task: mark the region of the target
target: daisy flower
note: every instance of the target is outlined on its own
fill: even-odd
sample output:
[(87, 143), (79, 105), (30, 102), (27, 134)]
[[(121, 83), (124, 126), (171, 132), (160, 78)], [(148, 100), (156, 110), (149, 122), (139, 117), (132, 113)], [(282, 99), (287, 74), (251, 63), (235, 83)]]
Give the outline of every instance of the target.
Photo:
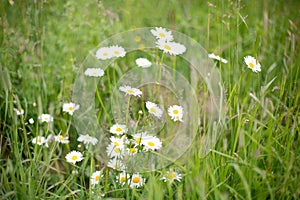
[(126, 149), (127, 150), (127, 154), (131, 156), (135, 155), (138, 151), (139, 150), (135, 147), (131, 147)]
[(135, 145), (140, 145), (142, 141), (150, 137), (151, 136), (146, 134), (148, 133), (144, 132), (140, 132), (142, 133), (138, 133), (134, 135), (133, 134), (134, 142), (137, 144)]
[(108, 144), (106, 151), (107, 153), (110, 158), (116, 157), (120, 158), (123, 157), (123, 148), (121, 147), (115, 146), (112, 142), (109, 146)]
[(41, 136), (36, 136), (38, 137), (33, 138), (32, 143), (39, 145), (43, 145), (46, 141), (45, 137)]
[(23, 115), (24, 114), (24, 110), (22, 109), (18, 109), (14, 108), (14, 112), (15, 111), (17, 115)]
[(159, 27), (155, 27), (155, 29), (151, 29), (151, 33), (159, 40), (168, 41), (172, 41), (173, 39), (172, 33), (171, 31), (167, 31), (165, 28)]
[(119, 160), (121, 159), (115, 158), (114, 158), (110, 160), (107, 165), (109, 167), (116, 170), (123, 171), (125, 170), (125, 165)]
[(125, 184), (130, 177), (129, 174), (127, 174), (124, 170), (123, 172), (119, 174), (116, 178), (117, 178), (117, 183), (118, 181), (121, 185), (125, 185)]
[(79, 162), (83, 160), (83, 156), (81, 152), (77, 151), (73, 150), (75, 151), (72, 151), (65, 156), (66, 160), (71, 163), (74, 164), (77, 162)]
[(110, 128), (110, 133), (114, 134), (121, 135), (127, 132), (128, 130), (126, 126), (127, 125), (115, 124)]
[(33, 118), (30, 118), (28, 122), (31, 124), (35, 123), (34, 122)]
[(129, 184), (131, 188), (138, 187), (144, 186), (143, 185), (145, 181), (142, 176), (138, 173), (135, 173), (135, 175), (134, 173), (129, 181)]
[(85, 135), (80, 134), (80, 135), (77, 140), (77, 141), (82, 142), (86, 145), (86, 146), (90, 144), (95, 145), (98, 141), (98, 139), (87, 134)]
[(177, 105), (172, 105), (174, 106), (170, 106), (168, 109), (168, 113), (172, 120), (175, 121), (179, 121), (183, 122), (183, 109), (182, 107)]
[(135, 59), (137, 60), (135, 61), (138, 66), (143, 68), (147, 68), (151, 66), (152, 64), (148, 59), (144, 58), (137, 58), (139, 59)]
[(170, 182), (176, 181), (175, 180), (180, 182), (182, 178), (182, 175), (179, 173), (175, 171), (171, 170), (167, 171), (166, 174), (160, 179), (163, 180), (165, 182), (169, 181)]
[(146, 107), (149, 113), (150, 113), (160, 119), (163, 113), (163, 111), (157, 106), (158, 105), (149, 101), (146, 102)]
[(93, 185), (93, 186), (99, 183), (100, 181), (101, 176), (102, 178), (101, 173), (101, 171), (97, 171), (93, 173), (91, 177), (91, 185)]
[(207, 55), (209, 56), (207, 57), (220, 61), (225, 64), (229, 62), (225, 59), (221, 58), (221, 57), (216, 55), (213, 53)]
[(253, 57), (251, 56), (248, 56), (244, 57), (244, 60), (248, 67), (249, 68), (254, 72), (259, 72), (261, 71), (261, 67), (260, 63)]
[(104, 60), (109, 59), (113, 57), (113, 53), (111, 48), (109, 47), (101, 47), (103, 48), (99, 48), (96, 52), (96, 58), (99, 59)]
[(113, 145), (119, 148), (123, 148), (124, 147), (125, 137), (124, 136), (120, 138), (112, 136), (111, 138), (110, 136), (110, 140)]
[(123, 92), (127, 95), (131, 95), (140, 97), (142, 94), (141, 90), (137, 89), (138, 88), (133, 88), (129, 86), (121, 86), (120, 85), (119, 90)]
[(48, 123), (53, 121), (53, 117), (49, 114), (43, 114), (39, 116), (38, 119), (42, 122), (47, 122)]
[(54, 136), (55, 141), (61, 143), (65, 144), (69, 143), (69, 141), (68, 137), (65, 137), (61, 135), (56, 135), (58, 136)]
[(160, 40), (159, 39), (156, 43), (158, 48), (161, 50), (163, 50), (164, 53), (169, 53), (171, 55), (178, 55), (182, 54), (186, 51), (186, 47), (183, 45), (179, 43), (166, 41)]
[(87, 68), (84, 73), (86, 76), (95, 77), (102, 77), (104, 75), (104, 71), (102, 69), (98, 68)]
[(143, 142), (141, 142), (144, 146), (145, 150), (154, 150), (152, 151), (160, 149), (162, 147), (162, 143), (159, 138), (158, 138), (154, 136), (150, 136), (148, 137), (141, 141)]
[(64, 103), (63, 106), (63, 112), (66, 112), (70, 114), (71, 115), (73, 115), (74, 111), (78, 110), (80, 106), (75, 104), (76, 103), (69, 102), (71, 103)]
[(118, 57), (124, 57), (126, 54), (125, 49), (123, 47), (119, 46), (115, 45), (117, 46), (111, 46), (110, 49), (113, 55), (113, 56)]

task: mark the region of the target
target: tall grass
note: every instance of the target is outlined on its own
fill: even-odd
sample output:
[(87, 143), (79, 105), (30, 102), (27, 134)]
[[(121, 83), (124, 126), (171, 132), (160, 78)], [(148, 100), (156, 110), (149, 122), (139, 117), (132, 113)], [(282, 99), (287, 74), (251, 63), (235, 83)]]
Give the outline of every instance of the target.
[[(0, 171), (0, 199), (81, 199), (85, 198), (94, 199), (95, 195), (89, 185), (90, 174), (96, 170), (102, 170), (104, 175), (101, 182), (107, 197), (119, 197), (129, 199), (298, 199), (300, 195), (299, 183), (300, 179), (300, 152), (299, 127), (300, 121), (299, 52), (300, 24), (299, 1), (246, 1), (218, 0), (209, 2), (187, 1), (139, 1), (135, 0), (119, 1), (7, 1), (2, 0), (0, 6), (0, 44), (0, 76), (1, 80), (0, 93)], [(111, 170), (106, 168), (87, 151), (81, 167), (75, 167), (66, 162), (64, 156), (72, 149), (79, 149), (77, 141), (64, 146), (53, 145), (46, 149), (31, 143), (32, 139), (39, 134), (57, 133), (68, 133), (71, 141), (76, 141), (78, 134), (72, 124), (72, 118), (61, 111), (61, 103), (71, 101), (73, 84), (77, 70), (82, 66), (85, 56), (103, 40), (113, 34), (137, 27), (162, 26), (182, 32), (196, 40), (209, 52), (213, 52), (229, 60), (228, 64), (215, 63), (219, 70), (225, 92), (226, 117), (216, 145), (206, 156), (202, 157), (201, 142), (201, 134), (209, 130), (217, 131), (208, 126), (201, 126), (186, 159), (174, 163), (182, 172), (184, 179), (171, 185), (160, 181), (163, 170), (146, 174), (148, 180), (142, 189), (133, 189), (118, 186), (111, 174)], [(257, 57), (262, 66), (262, 72), (257, 74), (246, 68), (242, 58), (248, 54)], [(57, 117), (52, 126), (37, 123), (37, 116), (42, 113), (49, 113)], [(104, 103), (111, 94), (101, 91), (97, 98), (101, 97), (105, 111), (110, 112), (110, 105)], [(17, 116), (12, 108), (23, 108), (25, 112), (23, 116)], [(34, 118), (36, 122), (32, 125), (28, 124), (28, 118)], [(108, 70), (110, 74), (116, 73), (113, 68)], [(100, 121), (107, 130), (110, 126)], [(106, 79), (102, 87), (109, 86)], [(113, 85), (115, 80), (111, 80), (109, 84)], [(120, 65), (121, 72), (126, 72)]]

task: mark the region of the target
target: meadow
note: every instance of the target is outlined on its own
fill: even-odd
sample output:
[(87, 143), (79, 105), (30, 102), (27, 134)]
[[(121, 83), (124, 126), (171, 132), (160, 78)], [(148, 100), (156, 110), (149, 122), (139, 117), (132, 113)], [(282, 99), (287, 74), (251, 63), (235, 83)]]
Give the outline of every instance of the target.
[[(208, 1), (186, 0), (147, 1), (129, 0), (99, 1), (41, 0), (27, 1), (1, 0), (0, 7), (0, 193), (0, 199), (248, 199), (300, 199), (300, 141), (299, 137), (300, 123), (300, 61), (299, 56), (300, 26), (300, 2), (291, 0), (282, 1), (260, 0), (214, 0)], [(172, 31), (175, 40), (183, 33), (203, 47), (202, 53), (195, 52), (194, 56), (211, 63), (211, 67), (217, 70), (218, 89), (223, 95), (217, 95), (219, 104), (214, 111), (202, 109), (210, 105), (207, 101), (214, 91), (204, 81), (194, 82), (198, 77), (186, 60), (168, 54), (169, 47), (155, 50), (141, 48), (137, 51), (115, 56), (119, 58), (103, 71), (90, 73), (85, 70), (88, 65), (92, 66), (99, 61), (90, 62), (88, 55), (95, 55), (100, 43), (116, 34), (139, 30), (144, 27), (154, 31), (157, 26)], [(142, 162), (133, 164), (131, 171), (104, 159), (109, 150), (101, 146), (110, 142), (126, 147), (130, 155), (140, 151), (147, 155), (159, 155), (165, 144), (171, 144), (175, 131), (179, 131), (183, 129), (182, 134), (192, 134), (192, 140), (187, 149), (176, 159), (156, 170)], [(180, 101), (189, 101), (183, 105), (183, 119), (173, 111), (182, 112), (177, 95), (156, 84), (148, 87), (132, 88), (121, 87), (132, 83), (123, 75), (138, 67), (137, 57), (147, 57), (153, 65), (147, 69), (139, 68), (142, 77), (144, 70), (157, 69), (159, 80), (167, 82), (163, 76), (169, 70), (163, 70), (162, 62), (170, 66), (170, 76), (179, 80), (169, 85), (175, 89), (182, 85), (178, 78), (183, 78), (193, 86), (187, 88), (186, 94), (195, 94), (197, 110), (186, 106), (195, 100), (184, 94)], [(81, 119), (87, 102), (93, 105), (95, 112), (90, 118)], [(83, 78), (94, 81), (88, 91), (80, 90)], [(142, 134), (137, 130), (141, 124), (142, 131), (157, 132), (156, 136), (147, 136), (144, 143)], [(217, 135), (213, 143), (207, 146), (203, 142), (208, 135)], [(247, 56), (253, 56), (258, 62), (250, 64), (244, 61)], [(97, 120), (97, 126), (89, 128), (89, 119)], [(260, 63), (260, 70), (255, 72), (251, 65)], [(189, 46), (185, 47), (180, 54), (188, 54)], [(186, 144), (178, 142), (175, 147), (181, 148)], [(210, 52), (220, 57), (209, 58)], [(114, 90), (120, 92), (122, 96), (115, 96)], [(120, 99), (117, 103), (111, 103), (111, 99)], [(140, 37), (133, 37), (136, 42), (140, 42)], [(101, 135), (97, 134), (99, 124)], [(118, 119), (124, 126), (117, 124)], [(124, 84), (119, 86), (119, 79)], [(92, 99), (86, 98), (91, 93)], [(214, 118), (208, 115), (219, 115)]]

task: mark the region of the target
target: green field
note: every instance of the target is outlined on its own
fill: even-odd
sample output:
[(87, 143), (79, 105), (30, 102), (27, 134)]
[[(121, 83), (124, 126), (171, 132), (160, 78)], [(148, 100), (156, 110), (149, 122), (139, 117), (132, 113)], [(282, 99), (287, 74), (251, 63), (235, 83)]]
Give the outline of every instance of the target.
[[(129, 199), (287, 199), (300, 199), (300, 140), (299, 136), (300, 124), (300, 1), (294, 0), (213, 0), (208, 2), (199, 0), (148, 0), (105, 0), (101, 1), (69, 0), (0, 0), (0, 177), (0, 199), (108, 199), (112, 198)], [(86, 65), (86, 56), (106, 39), (115, 34), (144, 27), (162, 27), (185, 34), (201, 45), (209, 53), (214, 53), (227, 60), (227, 64), (215, 60), (211, 61), (218, 70), (224, 96), (220, 100), (224, 107), (222, 120), (205, 119), (201, 111), (201, 121), (192, 144), (183, 157), (169, 166), (155, 171), (140, 173), (145, 180), (141, 187), (130, 187), (131, 182), (120, 183), (115, 179), (121, 173), (105, 165), (92, 149), (77, 141), (79, 134), (96, 135), (92, 132), (83, 134), (77, 130), (72, 116), (62, 111), (63, 103), (72, 102), (74, 85), (79, 70)], [(148, 51), (149, 54), (133, 53), (113, 63), (111, 68), (106, 69), (95, 90), (95, 107), (99, 124), (107, 135), (114, 122), (110, 100), (117, 81), (130, 69), (134, 68), (132, 59), (142, 55), (154, 55), (153, 63), (158, 63), (163, 60), (192, 82), (192, 73), (185, 61), (163, 54), (159, 51)], [(34, 144), (34, 138), (39, 135), (47, 138), (50, 134), (68, 136), (70, 143), (64, 144), (53, 141), (48, 146)], [(146, 108), (137, 104), (125, 112), (134, 119), (147, 125), (149, 118), (143, 118), (147, 112)], [(207, 154), (203, 154), (203, 135), (218, 133), (217, 141)], [(244, 57), (249, 55), (255, 57), (261, 65), (261, 72), (256, 73), (250, 70), (244, 61)], [(203, 97), (210, 94), (206, 84), (197, 84), (195, 89), (201, 109), (203, 105)], [(68, 163), (65, 157), (71, 150), (77, 150), (83, 153), (83, 160), (75, 164)], [(181, 180), (165, 182), (161, 179), (169, 169), (176, 169), (182, 176)], [(40, 123), (38, 117), (43, 113), (50, 113), (54, 119), (51, 123)], [(94, 187), (91, 182), (91, 177), (94, 171), (101, 171), (102, 177)], [(180, 121), (160, 132), (162, 136), (176, 130)], [(128, 104), (135, 100), (142, 104), (145, 99), (129, 98)], [(168, 94), (164, 89), (156, 88), (154, 92)], [(17, 115), (15, 109), (24, 109), (23, 115)], [(166, 122), (172, 122), (166, 114)], [(35, 121), (31, 125), (29, 121), (31, 117)], [(143, 110), (143, 115), (137, 112)]]

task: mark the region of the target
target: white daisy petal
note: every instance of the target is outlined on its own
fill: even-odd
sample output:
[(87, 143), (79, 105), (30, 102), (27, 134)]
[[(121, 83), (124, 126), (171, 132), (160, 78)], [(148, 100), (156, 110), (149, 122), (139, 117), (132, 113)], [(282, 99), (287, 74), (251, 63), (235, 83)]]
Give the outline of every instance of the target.
[(170, 106), (168, 109), (168, 113), (172, 120), (175, 121), (179, 121), (183, 122), (183, 109), (182, 107), (177, 105), (172, 105), (174, 106)]
[(136, 187), (138, 188), (143, 186), (145, 182), (144, 178), (138, 173), (134, 173), (136, 174), (133, 174), (131, 178), (128, 182), (128, 184), (129, 184), (131, 188), (135, 188)]
[(137, 60), (136, 58), (136, 63), (139, 67), (146, 68), (150, 67), (152, 64), (148, 59), (144, 58), (138, 58)]
[(121, 135), (127, 132), (128, 130), (126, 126), (127, 125), (115, 124), (110, 128), (110, 133), (114, 134)]
[(142, 91), (136, 88), (133, 88), (129, 86), (121, 86), (120, 85), (119, 90), (123, 92), (127, 95), (131, 95), (140, 97), (142, 95)]
[(64, 103), (63, 106), (63, 112), (66, 112), (70, 114), (71, 115), (73, 115), (74, 112), (79, 109), (80, 106), (74, 103), (70, 102), (71, 103)]
[(76, 164), (76, 162), (79, 162), (83, 160), (83, 156), (81, 152), (77, 151), (72, 151), (65, 156), (65, 157), (68, 163), (69, 162), (73, 164)]
[(156, 43), (158, 48), (161, 50), (163, 50), (164, 53), (169, 53), (171, 55), (178, 55), (182, 54), (186, 51), (186, 47), (183, 45), (179, 43), (166, 41), (160, 40), (159, 39)]
[(171, 31), (167, 31), (165, 28), (159, 27), (155, 27), (155, 29), (151, 29), (151, 33), (159, 40), (168, 41), (172, 41), (173, 39), (172, 33)]
[(44, 122), (48, 123), (53, 121), (53, 117), (49, 114), (43, 114), (41, 115), (37, 118), (41, 121), (39, 122)]
[(102, 77), (104, 75), (104, 71), (102, 69), (98, 68), (87, 68), (85, 72), (83, 73), (87, 76), (94, 77)]
[(160, 119), (163, 113), (163, 111), (157, 106), (158, 105), (149, 101), (146, 102), (146, 107), (149, 113), (150, 113)]
[(244, 57), (244, 60), (248, 67), (249, 68), (254, 72), (259, 72), (261, 71), (261, 67), (260, 63), (253, 57), (251, 56), (248, 56)]
[(104, 60), (109, 59), (113, 57), (112, 49), (109, 47), (101, 47), (103, 48), (99, 48), (96, 52), (96, 57), (99, 59)]

